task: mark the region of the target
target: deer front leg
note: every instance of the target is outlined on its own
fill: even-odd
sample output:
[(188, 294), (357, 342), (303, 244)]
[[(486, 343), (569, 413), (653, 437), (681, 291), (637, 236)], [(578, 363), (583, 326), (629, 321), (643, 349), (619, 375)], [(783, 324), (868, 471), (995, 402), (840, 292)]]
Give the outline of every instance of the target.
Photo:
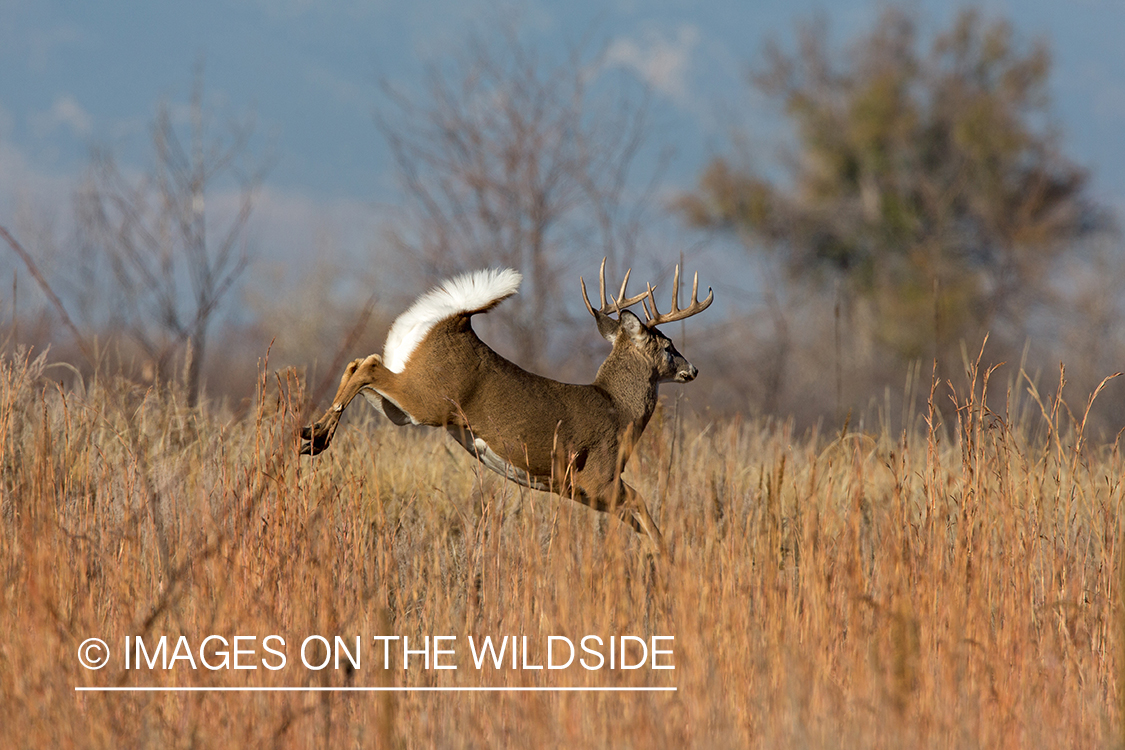
[(322, 417), (311, 426), (302, 428), (301, 437), (304, 442), (300, 449), (300, 454), (315, 455), (327, 449), (333, 437), (343, 412), (368, 381), (375, 366), (381, 364), (381, 357), (375, 353), (365, 358), (356, 359), (349, 363), (345, 369), (338, 389), (331, 405), (325, 412)]
[(641, 495), (629, 485), (619, 479), (615, 490), (612, 485), (604, 492), (592, 493), (576, 486), (571, 489), (575, 499), (601, 512), (613, 512), (645, 539), (659, 558), (667, 559), (667, 550), (661, 533), (653, 520)]
[(643, 499), (639, 492), (622, 480), (619, 484), (619, 497), (615, 509), (620, 517), (639, 531), (642, 531), (654, 548), (658, 558), (667, 559), (668, 555), (666, 546), (661, 533), (651, 516)]

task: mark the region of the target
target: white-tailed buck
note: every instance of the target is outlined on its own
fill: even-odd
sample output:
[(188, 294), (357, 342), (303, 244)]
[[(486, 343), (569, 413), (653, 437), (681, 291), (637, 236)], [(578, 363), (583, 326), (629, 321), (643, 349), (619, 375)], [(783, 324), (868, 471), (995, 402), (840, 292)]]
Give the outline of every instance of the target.
[[(616, 300), (606, 300), (604, 259), (600, 271), (601, 308), (592, 308), (582, 279), (582, 295), (601, 335), (613, 346), (591, 385), (564, 384), (526, 371), (500, 356), (478, 338), (471, 325), (471, 316), (488, 311), (518, 290), (522, 275), (510, 269), (479, 271), (448, 280), (418, 299), (390, 328), (382, 357), (376, 354), (349, 363), (331, 406), (317, 422), (302, 431), (302, 453), (317, 454), (328, 447), (344, 410), (358, 393), (396, 425), (414, 424), (441, 427), (485, 466), (524, 486), (571, 497), (599, 511), (615, 511), (663, 552), (663, 539), (640, 494), (621, 479), (621, 473), (656, 406), (658, 382), (686, 383), (697, 377), (697, 371), (656, 326), (695, 315), (711, 305), (713, 292), (699, 302), (697, 273), (689, 306), (681, 309), (678, 302), (680, 268), (676, 267), (670, 312), (658, 312), (652, 288), (636, 296), (626, 298), (627, 272)], [(647, 322), (625, 309), (642, 302)]]

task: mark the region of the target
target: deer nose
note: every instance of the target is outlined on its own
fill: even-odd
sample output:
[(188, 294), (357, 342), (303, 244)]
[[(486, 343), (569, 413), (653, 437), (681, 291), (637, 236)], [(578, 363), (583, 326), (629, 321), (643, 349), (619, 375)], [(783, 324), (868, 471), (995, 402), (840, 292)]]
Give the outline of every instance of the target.
[(688, 364), (687, 368), (678, 373), (678, 378), (679, 382), (686, 383), (695, 379), (698, 374), (698, 370), (694, 365)]

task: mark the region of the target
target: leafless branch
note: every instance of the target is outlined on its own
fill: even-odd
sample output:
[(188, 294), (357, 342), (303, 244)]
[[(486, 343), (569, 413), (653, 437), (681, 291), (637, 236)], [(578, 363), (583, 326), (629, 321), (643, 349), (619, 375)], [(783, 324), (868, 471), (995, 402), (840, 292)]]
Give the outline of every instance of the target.
[(70, 318), (61, 300), (55, 293), (41, 272), (31, 256), (26, 250), (4, 226), (0, 225), (0, 234), (25, 265), (58, 314), (63, 323), (71, 333), (83, 354), (91, 365), (96, 365), (96, 358), (92, 349), (80, 331)]

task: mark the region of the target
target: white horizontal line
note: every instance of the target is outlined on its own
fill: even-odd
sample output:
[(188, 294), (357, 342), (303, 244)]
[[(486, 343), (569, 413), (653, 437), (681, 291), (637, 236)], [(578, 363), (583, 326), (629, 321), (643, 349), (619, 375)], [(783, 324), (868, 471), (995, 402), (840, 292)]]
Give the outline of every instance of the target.
[(678, 687), (502, 687), (348, 687), (299, 687), (293, 686), (271, 687), (196, 687), (192, 686), (154, 687), (83, 687), (75, 686), (75, 692), (676, 692)]

